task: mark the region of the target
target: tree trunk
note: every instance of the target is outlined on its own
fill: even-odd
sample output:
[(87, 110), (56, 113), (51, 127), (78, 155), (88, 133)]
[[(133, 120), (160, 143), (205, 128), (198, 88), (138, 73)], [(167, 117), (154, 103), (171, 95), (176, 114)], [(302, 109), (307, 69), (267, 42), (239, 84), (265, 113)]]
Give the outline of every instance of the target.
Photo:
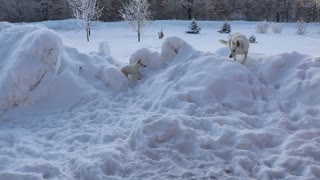
[(138, 20), (138, 42), (140, 42), (140, 30), (141, 32), (140, 26), (140, 22)]
[(189, 20), (192, 20), (192, 9), (190, 7), (188, 10), (188, 16)]
[(86, 30), (87, 40), (89, 43), (89, 29), (87, 27)]
[(91, 29), (90, 22), (88, 22), (88, 26), (87, 24), (88, 28), (89, 36), (91, 36)]

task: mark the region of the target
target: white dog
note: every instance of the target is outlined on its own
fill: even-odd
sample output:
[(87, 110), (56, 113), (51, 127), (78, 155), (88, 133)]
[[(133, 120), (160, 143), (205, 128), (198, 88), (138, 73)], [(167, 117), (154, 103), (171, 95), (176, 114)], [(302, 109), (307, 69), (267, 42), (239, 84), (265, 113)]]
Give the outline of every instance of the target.
[(248, 38), (244, 35), (240, 33), (233, 33), (229, 38), (229, 40), (228, 41), (222, 40), (220, 40), (220, 42), (226, 45), (228, 45), (230, 50), (231, 50), (231, 54), (230, 54), (229, 58), (234, 58), (235, 62), (236, 60), (236, 55), (240, 54), (240, 55), (244, 54), (244, 59), (242, 62), (242, 64), (246, 61), (249, 48), (249, 43), (250, 45)]
[(122, 68), (121, 71), (124, 75), (128, 77), (129, 73), (130, 74), (135, 78), (139, 80), (143, 77), (140, 73), (140, 71), (139, 73), (140, 68), (145, 67), (147, 66), (143, 64), (140, 58), (139, 60), (134, 63), (135, 64), (129, 65), (128, 65)]

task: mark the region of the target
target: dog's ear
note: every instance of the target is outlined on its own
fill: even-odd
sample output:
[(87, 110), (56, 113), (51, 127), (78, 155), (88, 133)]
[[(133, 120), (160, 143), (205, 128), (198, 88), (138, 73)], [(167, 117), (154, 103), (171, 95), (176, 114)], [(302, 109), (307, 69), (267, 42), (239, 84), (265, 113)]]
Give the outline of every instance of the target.
[(240, 47), (240, 41), (238, 40), (236, 41), (237, 47)]

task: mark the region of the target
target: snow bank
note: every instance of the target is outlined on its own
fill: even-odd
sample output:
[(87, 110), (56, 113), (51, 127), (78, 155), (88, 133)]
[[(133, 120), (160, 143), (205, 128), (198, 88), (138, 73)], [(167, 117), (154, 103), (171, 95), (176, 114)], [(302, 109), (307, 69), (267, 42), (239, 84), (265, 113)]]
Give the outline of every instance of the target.
[(53, 31), (41, 26), (28, 25), (16, 26), (5, 24), (1, 24), (2, 30), (0, 36), (1, 45), (0, 46), (0, 53), (2, 58), (0, 62), (0, 111), (6, 111), (10, 109), (24, 105), (39, 104), (45, 109), (49, 110), (56, 109), (62, 109), (71, 105), (86, 97), (89, 97), (99, 92), (98, 90), (108, 89), (112, 91), (126, 91), (126, 86), (122, 85), (127, 81), (118, 69), (113, 68), (113, 60), (110, 54), (109, 46), (106, 42), (102, 42), (98, 52), (94, 52), (90, 54), (81, 54), (74, 48), (63, 45), (61, 37)]
[(260, 75), (266, 82), (270, 86), (278, 91), (280, 95), (278, 98), (283, 98), (290, 102), (293, 98), (298, 102), (309, 106), (313, 106), (320, 105), (320, 97), (316, 95), (318, 94), (316, 90), (320, 88), (320, 74), (319, 70), (320, 64), (320, 57), (316, 58), (311, 56), (305, 55), (300, 54), (296, 52), (290, 53), (285, 53), (266, 59), (262, 60), (260, 70)]
[[(36, 104), (46, 106), (31, 111), (62, 107), (78, 102), (79, 105), (67, 111), (54, 114), (27, 117), (15, 116), (0, 125), (0, 170), (0, 179), (175, 179), (320, 179), (319, 139), (320, 133), (319, 109), (320, 59), (295, 52), (267, 56), (251, 54), (244, 65), (227, 58), (229, 50), (224, 47), (215, 51), (216, 53), (199, 51), (181, 38), (170, 37), (163, 41), (160, 53), (142, 47), (128, 58), (131, 64), (140, 59), (147, 65), (143, 80), (133, 83), (120, 72), (115, 59), (110, 56), (110, 50), (106, 41), (100, 44), (99, 51), (86, 54), (79, 53), (75, 48), (63, 45), (60, 37), (52, 31), (40, 26), (9, 26), (0, 32), (0, 52), (3, 58), (0, 62), (1, 109), (6, 110), (17, 106), (25, 110)], [(97, 96), (85, 101), (84, 97)]]
[[(315, 147), (320, 145), (318, 141), (313, 139), (319, 132), (320, 123), (317, 118), (320, 112), (320, 101), (316, 95), (320, 83), (319, 58), (300, 54), (295, 52), (260, 58), (261, 56), (251, 59), (250, 63), (244, 65), (224, 57), (227, 51), (225, 48), (218, 50), (219, 54), (215, 54), (197, 51), (181, 39), (174, 37), (164, 41), (160, 55), (167, 66), (161, 71), (147, 78), (139, 88), (140, 98), (139, 104), (148, 113), (144, 117), (138, 118), (130, 135), (130, 147), (145, 160), (146, 164), (141, 165), (146, 177), (151, 179), (164, 177), (159, 174), (153, 174), (155, 169), (159, 169), (169, 176), (186, 179), (191, 178), (210, 178), (215, 179), (231, 177), (238, 179), (265, 179), (280, 178), (287, 179), (299, 177), (319, 178), (319, 167), (318, 158), (313, 155), (318, 153)], [(307, 140), (301, 140), (300, 131)], [(170, 164), (168, 168), (162, 164)], [(307, 157), (302, 159), (301, 155)]]

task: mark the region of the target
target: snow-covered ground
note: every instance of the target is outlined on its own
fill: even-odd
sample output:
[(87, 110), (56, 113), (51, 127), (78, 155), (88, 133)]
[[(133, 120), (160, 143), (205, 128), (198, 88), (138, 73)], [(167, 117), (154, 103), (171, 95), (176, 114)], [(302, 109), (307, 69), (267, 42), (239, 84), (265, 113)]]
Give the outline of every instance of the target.
[[(233, 32), (241, 32), (248, 36), (254, 34), (259, 42), (250, 45), (249, 57), (244, 65), (228, 59), (229, 50), (219, 43), (219, 39), (227, 39), (228, 35), (217, 33), (222, 22), (198, 22), (202, 29), (201, 34), (195, 35), (185, 34), (189, 21), (156, 21), (146, 28), (141, 38), (142, 42), (138, 43), (136, 33), (130, 30), (124, 22), (102, 23), (95, 23), (92, 32), (91, 41), (87, 43), (84, 31), (76, 29), (73, 20), (65, 20), (18, 25), (0, 22), (0, 180), (77, 179), (83, 180), (126, 179), (260, 179), (264, 180), (279, 179), (320, 179), (320, 173), (320, 34), (320, 24), (309, 24), (309, 33), (304, 36), (295, 35), (295, 24), (284, 24), (283, 34), (255, 34), (255, 22), (231, 22)], [(122, 66), (140, 59), (148, 66), (140, 72), (145, 76), (141, 81), (126, 78), (119, 70)], [(157, 33), (163, 27), (165, 37), (162, 41), (158, 39)]]

